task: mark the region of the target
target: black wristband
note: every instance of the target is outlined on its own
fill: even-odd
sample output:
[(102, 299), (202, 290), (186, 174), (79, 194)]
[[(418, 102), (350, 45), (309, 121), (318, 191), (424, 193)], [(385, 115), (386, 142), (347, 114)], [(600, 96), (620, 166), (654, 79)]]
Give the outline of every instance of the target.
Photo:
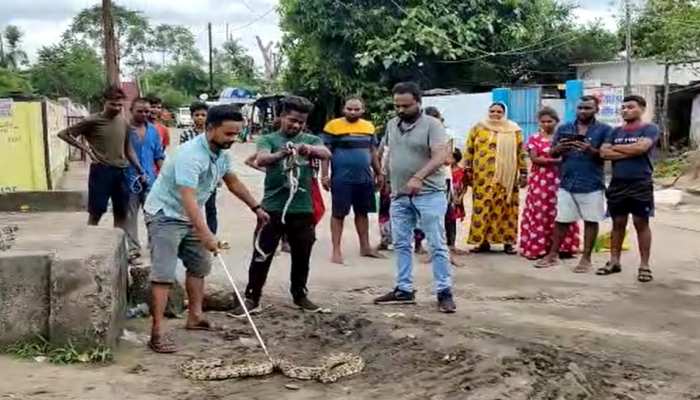
[(259, 204), (255, 206), (250, 208), (253, 213), (254, 211), (254, 213), (258, 211), (258, 210), (262, 208), (260, 204)]

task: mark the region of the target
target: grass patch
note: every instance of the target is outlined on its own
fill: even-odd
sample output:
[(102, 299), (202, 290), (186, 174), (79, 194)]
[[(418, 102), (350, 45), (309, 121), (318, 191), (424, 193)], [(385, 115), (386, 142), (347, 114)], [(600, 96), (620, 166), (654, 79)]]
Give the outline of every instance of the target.
[(111, 349), (105, 346), (98, 346), (94, 348), (84, 349), (78, 349), (70, 340), (66, 346), (55, 346), (50, 343), (42, 336), (37, 335), (34, 340), (18, 342), (1, 349), (3, 353), (9, 354), (22, 359), (34, 359), (41, 357), (52, 363), (63, 365), (79, 363), (107, 363), (113, 361), (113, 355)]
[(677, 177), (687, 170), (690, 164), (687, 158), (683, 155), (676, 157), (663, 159), (656, 162), (654, 166), (654, 178), (660, 178)]

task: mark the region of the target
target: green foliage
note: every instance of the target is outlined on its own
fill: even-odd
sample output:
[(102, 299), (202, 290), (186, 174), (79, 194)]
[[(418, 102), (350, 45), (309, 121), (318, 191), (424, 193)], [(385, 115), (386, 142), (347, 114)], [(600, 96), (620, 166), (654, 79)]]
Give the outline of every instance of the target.
[(183, 62), (194, 63), (201, 63), (203, 60), (196, 47), (194, 34), (186, 27), (178, 25), (162, 24), (155, 27), (150, 41), (151, 48), (155, 51), (160, 53), (162, 58), (162, 65), (166, 65), (170, 62), (176, 64)]
[(33, 86), (40, 94), (50, 97), (68, 97), (85, 104), (92, 101), (97, 101), (103, 88), (104, 76), (99, 56), (93, 49), (82, 42), (64, 42), (60, 44), (41, 48), (38, 53), (38, 60), (31, 70), (31, 81)]
[[(147, 19), (141, 12), (128, 9), (113, 3), (111, 12), (114, 22), (115, 36), (118, 42), (119, 60), (124, 60), (130, 57), (135, 57), (145, 62), (145, 53), (149, 50), (148, 46), (151, 29)], [(69, 29), (64, 34), (64, 40), (80, 40), (92, 44), (94, 49), (101, 50), (104, 37), (102, 25), (102, 8), (99, 4), (81, 11), (74, 17)]]
[(387, 110), (388, 89), (397, 81), (411, 79), (419, 82), (423, 88), (455, 87), (466, 91), (484, 89), (503, 84), (560, 82), (573, 76), (569, 63), (606, 60), (614, 57), (619, 47), (617, 37), (595, 26), (583, 27), (574, 24), (571, 7), (564, 2), (553, 0), (318, 0), (280, 0), (281, 26), (285, 34), (282, 49), (288, 60), (283, 78), (284, 87), (290, 91), (305, 95), (316, 101), (328, 116), (340, 107), (340, 98), (349, 94), (360, 94), (368, 100), (372, 116), (384, 114)]
[(26, 78), (25, 74), (0, 67), (0, 97), (4, 97), (13, 94), (31, 94), (32, 89), (28, 79)]
[(635, 57), (654, 57), (662, 60), (679, 61), (700, 57), (700, 30), (697, 23), (700, 19), (700, 3), (696, 0), (648, 0), (639, 13), (635, 15), (632, 32)]
[(23, 33), (16, 25), (8, 25), (5, 29), (2, 35), (7, 48), (0, 60), (0, 67), (4, 67), (16, 71), (22, 66), (28, 65), (28, 58), (26, 53), (21, 49), (21, 44)]
[(107, 363), (113, 361), (113, 355), (110, 349), (104, 346), (86, 349), (80, 349), (69, 341), (67, 345), (61, 347), (57, 347), (50, 344), (44, 337), (37, 335), (35, 340), (19, 342), (2, 349), (3, 353), (10, 354), (23, 359), (34, 359), (38, 357), (44, 357), (50, 362), (56, 364), (93, 363)]

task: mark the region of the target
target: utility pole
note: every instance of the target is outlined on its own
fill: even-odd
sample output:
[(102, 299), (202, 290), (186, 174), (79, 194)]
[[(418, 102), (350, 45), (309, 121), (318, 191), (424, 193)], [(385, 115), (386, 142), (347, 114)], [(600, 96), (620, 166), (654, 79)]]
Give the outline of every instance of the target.
[(626, 63), (627, 69), (626, 74), (626, 78), (625, 95), (631, 94), (632, 88), (632, 76), (631, 78), (632, 70), (632, 42), (631, 19), (631, 5), (630, 0), (625, 0), (625, 9), (626, 31)]
[(665, 64), (664, 83), (664, 92), (663, 109), (661, 117), (662, 125), (663, 129), (662, 134), (661, 146), (664, 154), (668, 154), (669, 147), (670, 143), (669, 112), (670, 83), (670, 64), (668, 59)]
[(104, 52), (104, 58), (106, 70), (106, 80), (109, 85), (119, 85), (119, 68), (117, 54), (117, 49), (114, 31), (114, 25), (111, 10), (111, 0), (102, 0), (102, 22), (103, 28)]
[(5, 64), (4, 46), (2, 33), (0, 30), (0, 66), (4, 66)]
[(230, 40), (229, 33), (229, 23), (226, 23), (226, 41), (229, 41)]
[(212, 34), (212, 24), (208, 22), (209, 54), (209, 89), (210, 95), (214, 96), (213, 73), (213, 57)]

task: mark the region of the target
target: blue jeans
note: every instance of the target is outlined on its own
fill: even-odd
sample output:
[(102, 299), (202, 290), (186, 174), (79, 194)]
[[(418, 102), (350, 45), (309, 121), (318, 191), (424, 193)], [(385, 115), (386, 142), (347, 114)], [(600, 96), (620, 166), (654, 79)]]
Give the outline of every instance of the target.
[(414, 230), (419, 223), (426, 237), (432, 255), (433, 273), (436, 291), (439, 293), (452, 287), (449, 253), (446, 241), (444, 220), (447, 207), (447, 200), (444, 192), (436, 192), (409, 197), (405, 195), (392, 199), (390, 212), (393, 242), (396, 256), (397, 268), (397, 286), (400, 291), (413, 292), (413, 248)]

